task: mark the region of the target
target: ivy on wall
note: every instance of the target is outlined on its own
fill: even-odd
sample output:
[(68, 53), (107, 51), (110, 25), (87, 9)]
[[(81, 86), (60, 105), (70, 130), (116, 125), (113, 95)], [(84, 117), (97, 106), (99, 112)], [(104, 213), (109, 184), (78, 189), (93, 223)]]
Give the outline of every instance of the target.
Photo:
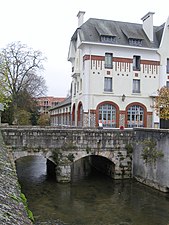
[(146, 164), (154, 164), (155, 166), (157, 159), (164, 157), (163, 151), (162, 150), (158, 150), (157, 147), (157, 142), (155, 140), (151, 139), (146, 139), (142, 142), (143, 146), (142, 152), (141, 154), (142, 158)]

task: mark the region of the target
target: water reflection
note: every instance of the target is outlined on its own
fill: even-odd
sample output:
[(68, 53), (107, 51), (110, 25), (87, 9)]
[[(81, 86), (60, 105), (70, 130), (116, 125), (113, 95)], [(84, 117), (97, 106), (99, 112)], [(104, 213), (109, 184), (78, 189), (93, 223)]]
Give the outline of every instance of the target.
[[(28, 199), (30, 209), (32, 210), (37, 221), (54, 221), (59, 220), (70, 225), (169, 225), (169, 195), (162, 193), (142, 185), (132, 180), (118, 181), (114, 181), (90, 169), (90, 173), (84, 173), (80, 170), (73, 169), (76, 171), (76, 177), (71, 184), (60, 184), (56, 183), (55, 179), (49, 179), (46, 175), (46, 159), (39, 157), (27, 157), (17, 160), (17, 171), (22, 190), (26, 195)], [(81, 171), (78, 174), (77, 171)]]

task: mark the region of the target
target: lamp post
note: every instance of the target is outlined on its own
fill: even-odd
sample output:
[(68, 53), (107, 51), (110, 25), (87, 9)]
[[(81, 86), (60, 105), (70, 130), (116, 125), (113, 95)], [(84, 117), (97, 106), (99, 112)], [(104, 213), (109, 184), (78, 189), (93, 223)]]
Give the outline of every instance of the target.
[(124, 93), (122, 96), (122, 101), (124, 102), (126, 97)]
[(1, 124), (1, 113), (4, 109), (4, 107), (2, 103), (0, 103), (0, 126)]

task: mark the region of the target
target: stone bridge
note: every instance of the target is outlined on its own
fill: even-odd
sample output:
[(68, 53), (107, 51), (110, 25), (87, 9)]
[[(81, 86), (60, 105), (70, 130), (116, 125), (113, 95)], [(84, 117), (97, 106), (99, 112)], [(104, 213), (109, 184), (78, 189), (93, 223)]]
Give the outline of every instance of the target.
[(80, 160), (85, 159), (88, 163), (112, 178), (119, 179), (134, 177), (139, 181), (145, 184), (165, 192), (169, 192), (169, 130), (141, 128), (127, 129), (122, 130), (118, 129), (95, 129), (61, 128), (47, 127), (43, 128), (37, 127), (1, 127), (3, 139), (6, 145), (11, 151), (15, 160), (21, 157), (32, 155), (42, 155), (47, 158), (47, 170), (50, 171), (51, 167), (51, 161), (55, 168), (56, 174), (57, 182), (71, 182), (71, 172), (73, 171), (74, 167)]
[(2, 127), (1, 130), (5, 144), (11, 149), (15, 160), (21, 157), (32, 155), (42, 155), (47, 158), (47, 169), (51, 168), (51, 161), (55, 164), (56, 176), (58, 182), (71, 182), (71, 172), (73, 169), (73, 165), (80, 159), (87, 159), (89, 163), (109, 176), (115, 179), (130, 178), (132, 175), (132, 154), (133, 132), (132, 128), (123, 130), (117, 129), (89, 129), (61, 128), (44, 127), (46, 128), (34, 127)]

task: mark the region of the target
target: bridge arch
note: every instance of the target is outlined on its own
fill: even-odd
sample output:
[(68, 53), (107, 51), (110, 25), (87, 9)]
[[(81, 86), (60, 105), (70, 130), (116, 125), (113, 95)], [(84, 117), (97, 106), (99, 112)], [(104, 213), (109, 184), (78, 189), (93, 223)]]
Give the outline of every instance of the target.
[[(28, 156), (43, 156), (43, 157), (48, 159), (52, 161), (52, 159), (51, 155), (52, 155), (51, 151), (46, 151), (48, 152), (42, 151), (30, 151), (24, 150), (26, 151), (13, 151), (12, 153), (14, 161), (15, 161), (21, 158)], [(53, 163), (55, 163), (54, 160)]]
[(34, 156), (43, 157), (45, 160), (46, 158), (46, 172), (47, 176), (56, 176), (56, 163), (54, 159), (53, 158), (52, 151), (48, 150), (47, 152), (45, 151), (38, 151), (40, 152), (34, 151), (30, 151), (32, 152), (26, 151), (20, 151), (16, 152), (18, 151), (13, 152), (13, 158), (16, 163), (19, 159), (30, 156)]
[(29, 156), (45, 156), (40, 152), (31, 152), (23, 151), (19, 152), (15, 151), (14, 153), (13, 151), (13, 157), (14, 161), (15, 161), (21, 158)]
[(98, 152), (94, 154), (92, 153), (90, 154), (84, 151), (79, 153), (78, 152), (75, 154), (74, 155), (74, 162), (75, 162), (80, 159), (84, 157), (91, 156), (95, 155), (107, 158), (108, 159), (114, 163), (115, 165), (116, 163), (116, 162), (113, 152), (111, 151)]
[[(71, 167), (71, 172), (72, 176), (74, 173), (76, 177), (77, 170), (80, 171), (80, 174), (85, 175), (89, 175), (91, 172), (92, 168), (93, 168), (101, 173), (106, 175), (112, 178), (114, 178), (115, 174), (115, 170), (116, 164), (115, 166), (115, 161), (109, 158), (108, 158), (103, 154), (89, 154), (80, 158), (76, 158), (72, 164)], [(80, 161), (82, 163), (77, 163)]]

